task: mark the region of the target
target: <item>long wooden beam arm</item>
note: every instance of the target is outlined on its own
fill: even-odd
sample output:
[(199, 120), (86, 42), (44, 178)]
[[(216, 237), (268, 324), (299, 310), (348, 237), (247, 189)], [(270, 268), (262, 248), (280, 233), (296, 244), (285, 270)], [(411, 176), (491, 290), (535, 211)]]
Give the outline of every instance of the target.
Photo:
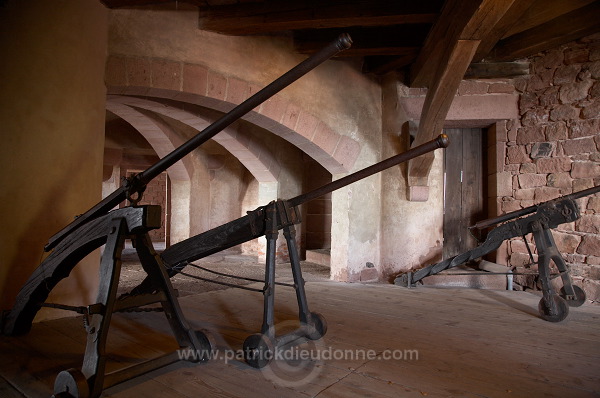
[[(269, 204), (250, 212), (245, 216), (192, 237), (171, 246), (160, 255), (170, 268), (175, 268), (180, 270), (190, 262), (259, 237), (265, 235), (266, 231), (265, 212)], [(442, 134), (430, 141), (365, 168), (308, 192), (284, 201), (287, 207), (291, 209), (358, 181), (419, 156), (429, 153), (439, 148), (445, 148), (450, 144), (447, 135)], [(277, 229), (282, 229), (288, 221), (296, 224), (300, 220), (295, 216), (290, 216), (284, 221), (278, 220)], [(150, 282), (143, 282), (145, 286)]]

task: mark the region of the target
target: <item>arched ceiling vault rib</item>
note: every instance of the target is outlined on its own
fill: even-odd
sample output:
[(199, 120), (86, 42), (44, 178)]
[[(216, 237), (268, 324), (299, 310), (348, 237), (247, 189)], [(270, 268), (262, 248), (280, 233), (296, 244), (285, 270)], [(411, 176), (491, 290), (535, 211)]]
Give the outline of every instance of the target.
[[(159, 126), (156, 122), (137, 110), (124, 104), (116, 102), (107, 101), (106, 105), (106, 109), (124, 120), (139, 132), (149, 143), (160, 158), (162, 158), (173, 150), (177, 144), (170, 141), (177, 135), (172, 131), (168, 130), (168, 126), (164, 125)], [(172, 180), (189, 181), (191, 174), (191, 166), (187, 160), (183, 159), (172, 166), (166, 171)]]
[[(108, 94), (150, 97), (168, 99), (198, 105), (226, 113), (261, 89), (256, 84), (226, 75), (202, 65), (157, 58), (144, 58), (116, 55), (112, 55), (108, 58), (106, 72)], [(280, 95), (277, 94), (242, 118), (270, 131), (296, 146), (313, 158), (332, 174), (341, 174), (351, 171), (362, 147), (359, 142), (335, 131), (314, 115)]]
[[(276, 182), (279, 173), (280, 166), (271, 154), (261, 145), (255, 142), (255, 139), (230, 126), (216, 135), (213, 139), (221, 145), (241, 162), (259, 182)], [(211, 121), (203, 117), (188, 111), (154, 101), (135, 97), (119, 96), (109, 96), (107, 103), (118, 104), (129, 107), (148, 111), (171, 118), (185, 124), (198, 131), (201, 131), (211, 124)]]

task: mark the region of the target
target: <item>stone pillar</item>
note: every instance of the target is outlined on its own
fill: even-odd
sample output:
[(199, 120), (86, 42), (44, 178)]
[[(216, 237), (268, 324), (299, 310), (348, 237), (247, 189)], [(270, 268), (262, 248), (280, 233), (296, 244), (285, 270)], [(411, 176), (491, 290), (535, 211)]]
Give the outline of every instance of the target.
[[(380, 257), (381, 239), (381, 177), (379, 173), (332, 192), (331, 258), (331, 278), (338, 281), (353, 282), (379, 281), (382, 274)], [(379, 153), (370, 150), (367, 145), (363, 145), (360, 156), (352, 172), (365, 168), (381, 160)], [(333, 181), (347, 175), (333, 175)]]
[(171, 179), (170, 182), (171, 195), (170, 208), (170, 238), (168, 243), (172, 245), (182, 241), (190, 237), (190, 198), (191, 182)]
[[(0, 47), (3, 58), (0, 67), (2, 86), (0, 93), (0, 117), (3, 135), (0, 150), (1, 219), (3, 228), (0, 234), (0, 275), (1, 309), (11, 308), (18, 291), (43, 258), (43, 248), (49, 237), (73, 220), (74, 216), (87, 210), (101, 199), (103, 164), (105, 102), (104, 68), (107, 50), (107, 9), (96, 0), (27, 1), (10, 0), (0, 5)], [(93, 302), (97, 293), (99, 256), (95, 253), (83, 260), (68, 277), (52, 291), (51, 300), (68, 304), (81, 305)], [(55, 315), (41, 312), (37, 319)], [(62, 311), (56, 315), (64, 316)]]
[[(258, 189), (257, 202), (248, 211), (252, 211), (259, 207), (267, 204), (277, 199), (277, 195), (279, 187), (279, 183), (275, 181), (276, 182), (262, 182), (258, 183)], [(266, 261), (266, 250), (267, 242), (265, 236), (262, 236), (255, 240), (242, 245), (242, 251), (245, 253), (258, 254), (259, 261), (264, 262)], [(280, 232), (278, 239), (278, 248), (285, 242), (283, 234)]]
[[(382, 195), (381, 248), (381, 260), (383, 267), (383, 279), (390, 281), (395, 274), (426, 264), (435, 263), (441, 259), (443, 240), (443, 152), (436, 149), (434, 162), (429, 177), (430, 182), (428, 199), (424, 202), (409, 201), (407, 181), (407, 165), (403, 164), (382, 172)], [(389, 75), (383, 82), (383, 109), (382, 113), (383, 133), (383, 159), (409, 150), (409, 129), (405, 127), (409, 118), (405, 108), (399, 101), (409, 95), (409, 89), (398, 82), (397, 76)]]

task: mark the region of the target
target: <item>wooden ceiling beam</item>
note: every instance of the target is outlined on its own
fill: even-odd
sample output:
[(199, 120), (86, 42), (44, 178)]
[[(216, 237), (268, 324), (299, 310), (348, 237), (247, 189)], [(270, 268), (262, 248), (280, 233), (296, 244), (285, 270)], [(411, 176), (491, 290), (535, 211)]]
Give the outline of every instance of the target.
[(353, 42), (351, 48), (341, 53), (340, 56), (400, 55), (404, 55), (408, 53), (413, 53), (421, 47), (430, 28), (431, 24), (417, 24), (413, 25), (406, 25), (375, 27), (354, 27), (343, 29), (326, 29), (299, 31), (294, 33), (295, 52), (310, 54), (321, 48), (334, 37), (343, 32), (350, 34)]
[(323, 4), (313, 1), (298, 1), (268, 1), (257, 3), (229, 5), (216, 7), (199, 8), (199, 24), (200, 29), (231, 35), (256, 35), (280, 31), (333, 28), (353, 26), (380, 26), (404, 24), (419, 24), (436, 22), (443, 0), (408, 2), (391, 2), (387, 0), (374, 0), (370, 1), (356, 0), (329, 2)]
[[(471, 63), (466, 70), (463, 80), (476, 79), (508, 79), (530, 75), (530, 63), (525, 61), (516, 61), (514, 62), (491, 62)], [(416, 50), (401, 56), (392, 56), (370, 57), (366, 58), (363, 63), (362, 72), (366, 74), (371, 73), (377, 75), (383, 75), (390, 72), (399, 71), (408, 66), (413, 62), (419, 52)], [(404, 80), (403, 84), (408, 84)]]
[(522, 15), (530, 9), (532, 5), (536, 0), (520, 0), (514, 2), (504, 15), (489, 31), (482, 39), (474, 58), (474, 62), (480, 62), (489, 54), (492, 49), (507, 32), (510, 29), (516, 24), (520, 23), (519, 20)]
[(496, 61), (512, 60), (531, 56), (543, 51), (558, 47), (562, 45), (585, 36), (600, 32), (600, 2), (596, 1), (586, 6), (560, 16), (543, 24), (500, 40), (489, 55), (489, 59)]
[(476, 12), (483, 0), (469, 0), (465, 1), (455, 0), (448, 0), (445, 4), (437, 23), (433, 26), (421, 51), (417, 59), (413, 64), (410, 71), (410, 86), (415, 87), (428, 87), (444, 55), (446, 49), (453, 47), (450, 43), (455, 43), (470, 19)]
[(520, 16), (516, 22), (505, 34), (502, 38), (505, 38), (543, 24), (552, 20), (562, 15), (576, 10), (592, 3), (597, 0), (535, 0), (527, 10)]
[[(436, 77), (427, 92), (416, 137), (412, 145), (414, 147), (433, 139), (443, 130), (445, 119), (462, 79), (479, 44), (478, 40), (458, 40), (450, 51), (447, 64), (444, 68), (440, 68)], [(425, 188), (428, 184), (428, 177), (434, 157), (434, 153), (429, 153), (409, 161), (408, 170), (408, 181), (409, 187), (420, 186)]]
[(448, 55), (448, 49), (452, 48), (457, 40), (474, 40), (481, 41), (502, 18), (511, 7), (515, 0), (448, 0), (445, 4), (437, 23), (433, 27), (417, 59), (411, 68), (410, 79), (410, 87), (427, 87), (432, 84), (437, 68), (445, 66)]
[(130, 0), (126, 1), (120, 0), (101, 0), (99, 1), (108, 8), (115, 8), (132, 7), (149, 5), (169, 3), (173, 0)]

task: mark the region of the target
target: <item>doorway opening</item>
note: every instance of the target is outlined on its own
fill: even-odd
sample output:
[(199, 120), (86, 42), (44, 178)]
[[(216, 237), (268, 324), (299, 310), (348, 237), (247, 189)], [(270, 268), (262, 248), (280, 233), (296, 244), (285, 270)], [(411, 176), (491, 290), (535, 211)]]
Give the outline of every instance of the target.
[(443, 252), (443, 258), (446, 259), (457, 255), (477, 246), (477, 241), (467, 228), (479, 220), (486, 218), (487, 177), (486, 164), (484, 157), (486, 145), (486, 130), (478, 128), (469, 128), (467, 129), (445, 129), (444, 133), (448, 135), (452, 144), (444, 151), (444, 208), (443, 235), (444, 239)]
[[(330, 265), (332, 213), (332, 208), (331, 193), (329, 193), (302, 205), (303, 222), (301, 223), (304, 258), (310, 262), (329, 267)], [(332, 181), (332, 175), (316, 161), (309, 156), (305, 154), (304, 159), (303, 192), (308, 192), (327, 184)]]

